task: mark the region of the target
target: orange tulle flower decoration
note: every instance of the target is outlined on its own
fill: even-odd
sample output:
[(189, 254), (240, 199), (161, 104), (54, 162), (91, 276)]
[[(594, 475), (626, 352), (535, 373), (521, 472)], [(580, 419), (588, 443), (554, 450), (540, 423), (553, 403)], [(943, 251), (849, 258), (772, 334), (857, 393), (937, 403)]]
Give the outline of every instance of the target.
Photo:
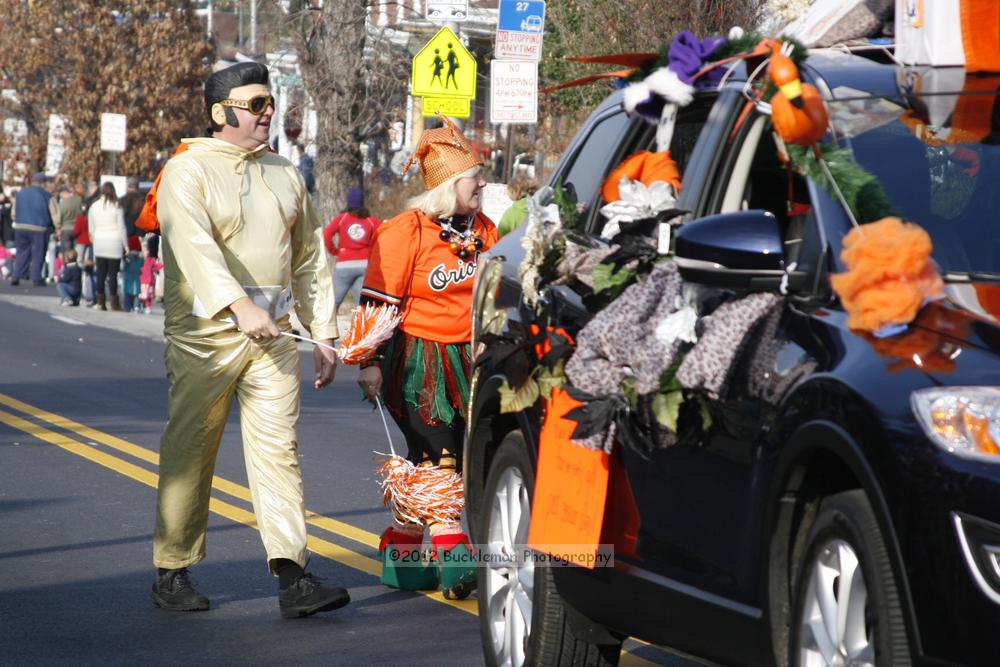
[(940, 296), (943, 291), (943, 283), (931, 258), (932, 242), (927, 232), (915, 224), (902, 222), (899, 218), (888, 217), (851, 230), (845, 237), (842, 258), (848, 271), (831, 277), (832, 286), (849, 315), (847, 325), (854, 329), (875, 332), (889, 325), (907, 324), (913, 321), (924, 301)]
[(383, 501), (399, 519), (415, 523), (445, 523), (459, 520), (464, 506), (464, 490), (461, 476), (452, 469), (430, 465), (418, 466), (398, 455), (385, 458), (378, 472), (382, 477)]
[(372, 358), (380, 345), (391, 337), (401, 318), (396, 307), (392, 305), (376, 306), (370, 303), (362, 307), (354, 308), (351, 325), (338, 352), (338, 356), (343, 363), (351, 365), (359, 364)]

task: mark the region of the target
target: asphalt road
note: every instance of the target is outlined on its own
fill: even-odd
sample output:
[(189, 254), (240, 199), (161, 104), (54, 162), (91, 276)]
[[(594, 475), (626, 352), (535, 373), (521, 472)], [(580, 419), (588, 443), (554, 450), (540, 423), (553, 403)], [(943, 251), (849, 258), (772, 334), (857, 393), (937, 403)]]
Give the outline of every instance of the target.
[[(381, 418), (360, 400), (355, 368), (340, 366), (335, 384), (319, 392), (303, 382), (300, 447), (308, 510), (312, 572), (350, 590), (353, 602), (341, 610), (298, 620), (282, 620), (278, 613), (276, 580), (267, 573), (262, 545), (253, 524), (235, 408), (218, 454), (206, 560), (191, 569), (202, 592), (212, 600), (210, 612), (172, 613), (153, 607), (148, 594), (154, 572), (151, 561), (158, 445), (165, 415), (167, 385), (163, 363), (162, 317), (59, 307), (54, 287), (13, 287), (3, 281), (0, 286), (0, 653), (4, 665), (212, 664), (217, 665), (309, 664), (311, 658), (326, 664), (476, 665), (483, 663), (475, 599), (454, 604), (437, 595), (390, 590), (378, 583), (377, 542), (387, 520), (375, 474), (374, 451), (387, 451)], [(694, 664), (630, 640), (620, 664), (633, 666)], [(300, 345), (305, 376), (311, 375), (311, 352)], [(396, 445), (403, 446), (400, 434), (392, 428)]]

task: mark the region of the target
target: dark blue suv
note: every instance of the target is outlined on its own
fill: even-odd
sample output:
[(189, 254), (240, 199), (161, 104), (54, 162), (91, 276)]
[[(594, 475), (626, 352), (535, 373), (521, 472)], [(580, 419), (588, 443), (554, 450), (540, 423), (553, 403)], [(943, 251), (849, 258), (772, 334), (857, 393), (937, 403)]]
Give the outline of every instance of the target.
[[(882, 340), (849, 329), (829, 276), (842, 271), (842, 239), (852, 224), (835, 197), (802, 175), (789, 184), (769, 122), (744, 96), (742, 81), (732, 80), (681, 110), (670, 150), (684, 174), (679, 206), (690, 212), (675, 241), (676, 259), (685, 280), (734, 291), (782, 291), (780, 313), (758, 324), (739, 350), (725, 391), (709, 403), (711, 426), (643, 456), (616, 445), (639, 523), (636, 547), (608, 568), (533, 568), (530, 564), (482, 566), (478, 586), (485, 661), (491, 665), (617, 664), (623, 638), (631, 636), (719, 663), (751, 665), (1000, 665), (1000, 483), (1000, 78), (968, 75), (960, 68), (909, 68), (845, 53), (819, 52), (808, 57), (802, 72), (823, 94), (832, 121), (827, 140), (851, 151), (856, 162), (875, 178), (901, 218), (919, 223), (933, 238), (935, 260), (946, 283), (946, 298), (926, 305), (906, 332)], [(499, 412), (504, 367), (486, 362), (476, 368), (464, 455), (468, 506), (475, 540), (501, 552), (526, 543), (543, 403), (515, 413)], [(617, 93), (596, 109), (557, 167), (551, 179), (576, 194), (579, 235), (599, 232), (600, 184), (621, 159), (653, 145), (653, 127), (625, 115)], [(474, 304), (474, 333), (480, 353), (486, 318), (502, 332), (528, 319), (518, 278), (521, 231), (500, 241), (480, 270)], [(583, 325), (591, 315), (573, 290), (552, 289), (567, 322)], [(621, 503), (607, 503), (606, 524), (626, 510)]]

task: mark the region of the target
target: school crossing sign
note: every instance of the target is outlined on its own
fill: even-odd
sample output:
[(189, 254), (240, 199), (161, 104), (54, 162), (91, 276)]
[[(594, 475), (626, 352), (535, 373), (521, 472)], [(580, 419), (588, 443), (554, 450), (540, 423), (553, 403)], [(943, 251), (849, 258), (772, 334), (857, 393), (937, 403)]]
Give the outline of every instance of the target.
[(442, 27), (413, 58), (411, 74), (411, 95), (434, 98), (457, 98), (474, 99), (476, 95), (476, 82), (477, 66), (476, 59), (463, 45), (456, 34), (449, 27)]

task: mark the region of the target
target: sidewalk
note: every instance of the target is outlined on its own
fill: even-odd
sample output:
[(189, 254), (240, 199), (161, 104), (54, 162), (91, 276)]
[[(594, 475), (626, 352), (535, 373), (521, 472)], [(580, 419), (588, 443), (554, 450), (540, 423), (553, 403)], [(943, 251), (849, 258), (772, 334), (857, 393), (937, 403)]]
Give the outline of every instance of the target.
[[(15, 287), (4, 281), (0, 283), (0, 304), (7, 303), (46, 313), (69, 326), (83, 324), (107, 328), (145, 338), (162, 341), (164, 312), (162, 304), (154, 303), (152, 314), (105, 311), (89, 308), (84, 305), (73, 307), (59, 305), (59, 298), (54, 284), (38, 287), (22, 285)], [(342, 336), (346, 332), (351, 320), (350, 315), (338, 315), (338, 325)], [(305, 330), (292, 312), (291, 317), (293, 327), (305, 335)], [(312, 346), (308, 343), (298, 342), (299, 350), (311, 350)]]

